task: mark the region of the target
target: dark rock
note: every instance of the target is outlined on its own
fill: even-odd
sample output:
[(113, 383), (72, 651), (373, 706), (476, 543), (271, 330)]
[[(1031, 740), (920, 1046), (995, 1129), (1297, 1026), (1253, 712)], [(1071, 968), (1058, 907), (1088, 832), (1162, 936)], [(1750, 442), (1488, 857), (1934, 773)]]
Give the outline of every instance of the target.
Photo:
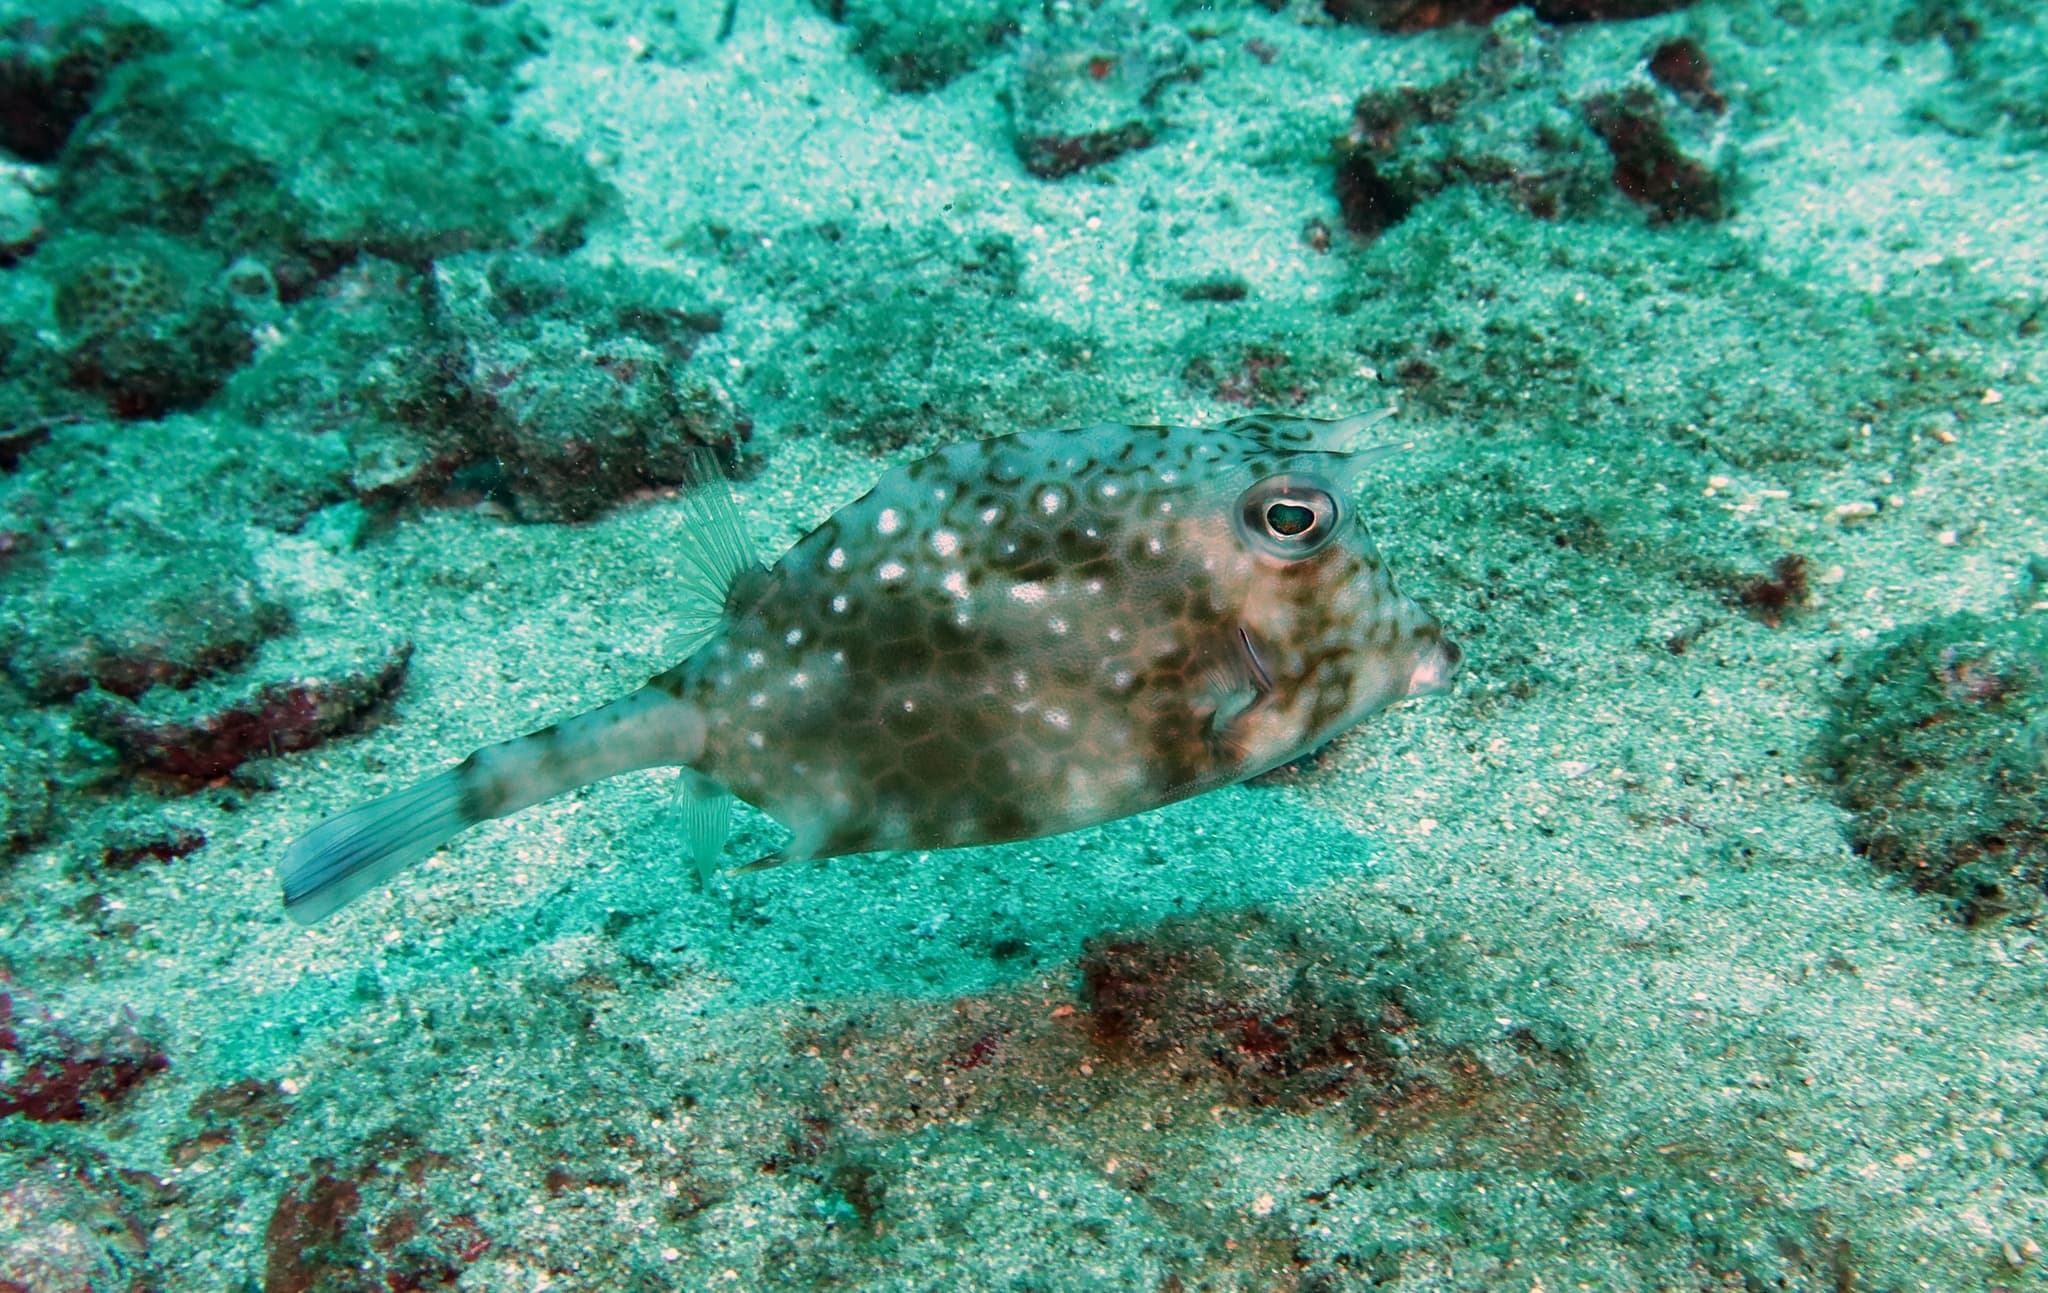
[[(51, 428), (49, 421), (39, 420), (0, 428), (0, 474), (10, 474), (17, 470), (23, 456), (33, 449), (49, 440)], [(6, 555), (15, 555), (16, 544), (20, 542), (20, 531), (10, 531), (9, 535), (16, 536), (9, 544)]]
[(187, 856), (205, 847), (207, 840), (203, 831), (189, 827), (170, 826), (152, 830), (125, 828), (112, 835), (102, 848), (101, 867), (114, 871), (130, 870), (149, 861), (166, 862)]
[(0, 1118), (17, 1114), (36, 1122), (77, 1122), (89, 1120), (126, 1101), (142, 1083), (170, 1066), (162, 1044), (138, 1029), (133, 1013), (124, 1011), (112, 1019), (84, 1020), (73, 1014), (60, 1020), (45, 1000), (0, 978)]
[(1592, 97), (1586, 104), (1588, 121), (1606, 144), (1613, 159), (1612, 177), (1615, 187), (1632, 200), (1650, 210), (1657, 221), (1666, 222), (1684, 219), (1719, 220), (1728, 214), (1723, 176), (1683, 151), (1665, 127), (1662, 109), (1652, 95), (1640, 90)]
[(371, 1258), (362, 1223), (356, 1219), (362, 1205), (361, 1191), (354, 1182), (328, 1174), (318, 1162), (303, 1181), (280, 1196), (267, 1228), (265, 1240), (267, 1260), (262, 1293), (366, 1293), (381, 1286), (365, 1269)]
[(1689, 107), (1717, 115), (1727, 111), (1727, 100), (1714, 89), (1711, 64), (1700, 44), (1690, 37), (1680, 37), (1660, 45), (1651, 55), (1646, 66), (1652, 77), (1678, 95)]

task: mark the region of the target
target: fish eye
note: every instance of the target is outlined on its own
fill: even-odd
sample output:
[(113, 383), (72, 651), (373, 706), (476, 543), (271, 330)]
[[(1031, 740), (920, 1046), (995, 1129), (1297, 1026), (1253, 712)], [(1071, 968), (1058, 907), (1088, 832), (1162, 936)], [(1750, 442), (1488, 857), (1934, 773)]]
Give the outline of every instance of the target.
[(1312, 475), (1289, 473), (1268, 477), (1254, 484), (1240, 497), (1235, 520), (1240, 537), (1256, 551), (1285, 560), (1298, 560), (1319, 551), (1335, 537), (1344, 513), (1337, 494), (1328, 483)]

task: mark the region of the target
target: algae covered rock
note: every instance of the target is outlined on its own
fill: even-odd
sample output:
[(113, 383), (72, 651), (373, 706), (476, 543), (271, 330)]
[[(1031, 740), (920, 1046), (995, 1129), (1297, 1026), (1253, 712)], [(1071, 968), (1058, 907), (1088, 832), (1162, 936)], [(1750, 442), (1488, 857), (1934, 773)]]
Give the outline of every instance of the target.
[[(1368, 91), (1359, 98), (1336, 160), (1335, 191), (1349, 229), (1372, 237), (1404, 219), (1417, 205), (1449, 189), (1471, 187), (1497, 192), (1538, 218), (1583, 218), (1601, 211), (1614, 191), (1648, 212), (1652, 223), (1726, 217), (1737, 162), (1722, 118), (1728, 103), (1714, 88), (1709, 51), (1693, 40), (1572, 42), (1521, 8), (1492, 22), (1468, 67)], [(1584, 86), (1575, 100), (1560, 93), (1560, 85)]]
[(443, 257), (429, 275), (369, 256), (342, 271), (293, 308), (277, 342), (229, 386), (226, 402), (247, 424), (344, 446), (348, 487), (363, 502), (386, 508), (439, 499), (491, 498), (526, 520), (582, 520), (637, 492), (689, 480), (695, 454), (708, 447), (731, 465), (752, 428), (709, 365), (693, 357), (702, 339), (722, 327), (721, 317), (662, 276), (518, 252), (492, 252)]
[(24, 14), (17, 3), (0, 10), (0, 147), (29, 162), (47, 162), (56, 158), (78, 122), (89, 112), (114, 71), (122, 65), (167, 48), (170, 42), (159, 29), (128, 11), (100, 4), (40, 0)]
[[(969, 438), (1015, 421), (1021, 408), (1043, 426), (1084, 417), (1099, 389), (1088, 358), (1101, 348), (1094, 339), (1032, 309), (1022, 290), (1024, 255), (1005, 235), (963, 236), (944, 227), (902, 224), (846, 226), (834, 222), (781, 232), (771, 254), (729, 252), (738, 271), (749, 276), (761, 292), (778, 292), (801, 312), (803, 324), (795, 341), (762, 365), (762, 385), (775, 389), (830, 433), (876, 451)], [(790, 285), (832, 283), (833, 291), (798, 297)], [(881, 272), (852, 272), (848, 266), (881, 267)]]
[(1143, 4), (1120, 1), (1075, 11), (1047, 9), (1044, 21), (1026, 33), (1019, 47), (1007, 96), (1014, 149), (1027, 170), (1043, 179), (1059, 179), (1154, 143), (1167, 123), (1161, 99), (1167, 85), (1192, 73), (1192, 41), (1179, 27), (1153, 23)]
[(67, 383), (75, 389), (102, 397), (115, 416), (152, 418), (203, 404), (254, 350), (250, 330), (225, 293), (218, 258), (179, 241), (137, 228), (117, 238), (80, 235), (61, 238), (38, 253), (33, 268), (52, 285), (55, 323), (62, 341)]
[(665, 299), (660, 286), (619, 272), (573, 272), (542, 258), (511, 253), (456, 257), (438, 264), (432, 282), (431, 324), (447, 349), (443, 365), (463, 391), (464, 406), (456, 423), (435, 437), (463, 456), (466, 486), (500, 496), (527, 519), (571, 520), (587, 518), (636, 491), (691, 481), (699, 452), (709, 447), (731, 463), (752, 427), (708, 368), (689, 362), (701, 336), (721, 326), (717, 314), (690, 309), (678, 299)]
[(850, 27), (853, 51), (863, 64), (892, 89), (907, 93), (928, 92), (944, 85), (1001, 53), (1005, 39), (1018, 32), (1017, 11), (1026, 7), (1015, 0), (951, 0), (940, 5), (921, 0), (819, 0), (819, 6)]
[(475, 248), (515, 245), (571, 247), (604, 199), (603, 187), (576, 153), (502, 125), (512, 67), (535, 51), (533, 36), (507, 19), (462, 4), (422, 2), (397, 5), (271, 4), (247, 16), (184, 32), (173, 47), (124, 64), (70, 140), (62, 162), (60, 198), (69, 223), (106, 232), (148, 224), (228, 253), (293, 254), (330, 267), (366, 251), (422, 267), (435, 256)]
[(80, 730), (113, 750), (123, 767), (191, 782), (226, 776), (251, 760), (305, 750), (373, 724), (405, 681), (413, 648), (409, 641), (391, 640), (367, 659), (359, 658), (353, 646), (296, 638), (272, 646), (252, 668), (187, 691), (158, 688), (134, 700), (101, 690), (90, 693), (79, 704)]
[(11, 615), (0, 644), (7, 672), (37, 701), (64, 700), (94, 686), (130, 698), (159, 685), (184, 689), (213, 674), (234, 669), (252, 657), (261, 642), (289, 628), (289, 614), (258, 589), (248, 554), (224, 542), (168, 543), (157, 540), (158, 556), (129, 560), (54, 559), (42, 581), (10, 581)]
[(1838, 803), (1855, 814), (1849, 831), (1853, 846), (1880, 867), (1903, 875), (1919, 890), (1944, 894), (1956, 902), (1958, 915), (1971, 924), (2011, 912), (2037, 915), (2048, 883), (2048, 616), (2034, 614), (2011, 620), (1960, 614), (1898, 631), (1860, 660), (1837, 698), (1833, 720), (1819, 747), (1818, 761)]
[(2032, 148), (2048, 147), (2048, 12), (2032, 0), (1922, 0), (1899, 19), (1897, 34), (1908, 41), (1938, 36), (1950, 48), (1954, 77), (1946, 92), (1920, 105), (1920, 113), (1944, 129), (1961, 135), (2000, 138), (2013, 147)]

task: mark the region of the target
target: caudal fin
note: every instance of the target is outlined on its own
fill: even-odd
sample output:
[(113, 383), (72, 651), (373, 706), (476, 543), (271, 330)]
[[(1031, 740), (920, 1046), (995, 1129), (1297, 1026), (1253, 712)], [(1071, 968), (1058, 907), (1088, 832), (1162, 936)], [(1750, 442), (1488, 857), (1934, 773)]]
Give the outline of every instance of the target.
[(303, 925), (314, 924), (363, 893), (381, 885), (478, 820), (464, 805), (460, 768), (452, 768), (408, 788), (383, 797), (326, 820), (291, 845), (280, 868), (285, 908), (292, 919)]

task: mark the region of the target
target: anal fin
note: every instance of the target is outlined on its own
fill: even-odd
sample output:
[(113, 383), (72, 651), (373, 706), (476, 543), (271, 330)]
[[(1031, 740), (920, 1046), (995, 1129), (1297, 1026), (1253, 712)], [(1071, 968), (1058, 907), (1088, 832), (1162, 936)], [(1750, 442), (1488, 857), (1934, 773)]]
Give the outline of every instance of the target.
[(733, 794), (720, 783), (688, 768), (680, 769), (675, 788), (675, 802), (689, 842), (693, 864), (700, 880), (707, 885), (718, 869), (731, 822)]

